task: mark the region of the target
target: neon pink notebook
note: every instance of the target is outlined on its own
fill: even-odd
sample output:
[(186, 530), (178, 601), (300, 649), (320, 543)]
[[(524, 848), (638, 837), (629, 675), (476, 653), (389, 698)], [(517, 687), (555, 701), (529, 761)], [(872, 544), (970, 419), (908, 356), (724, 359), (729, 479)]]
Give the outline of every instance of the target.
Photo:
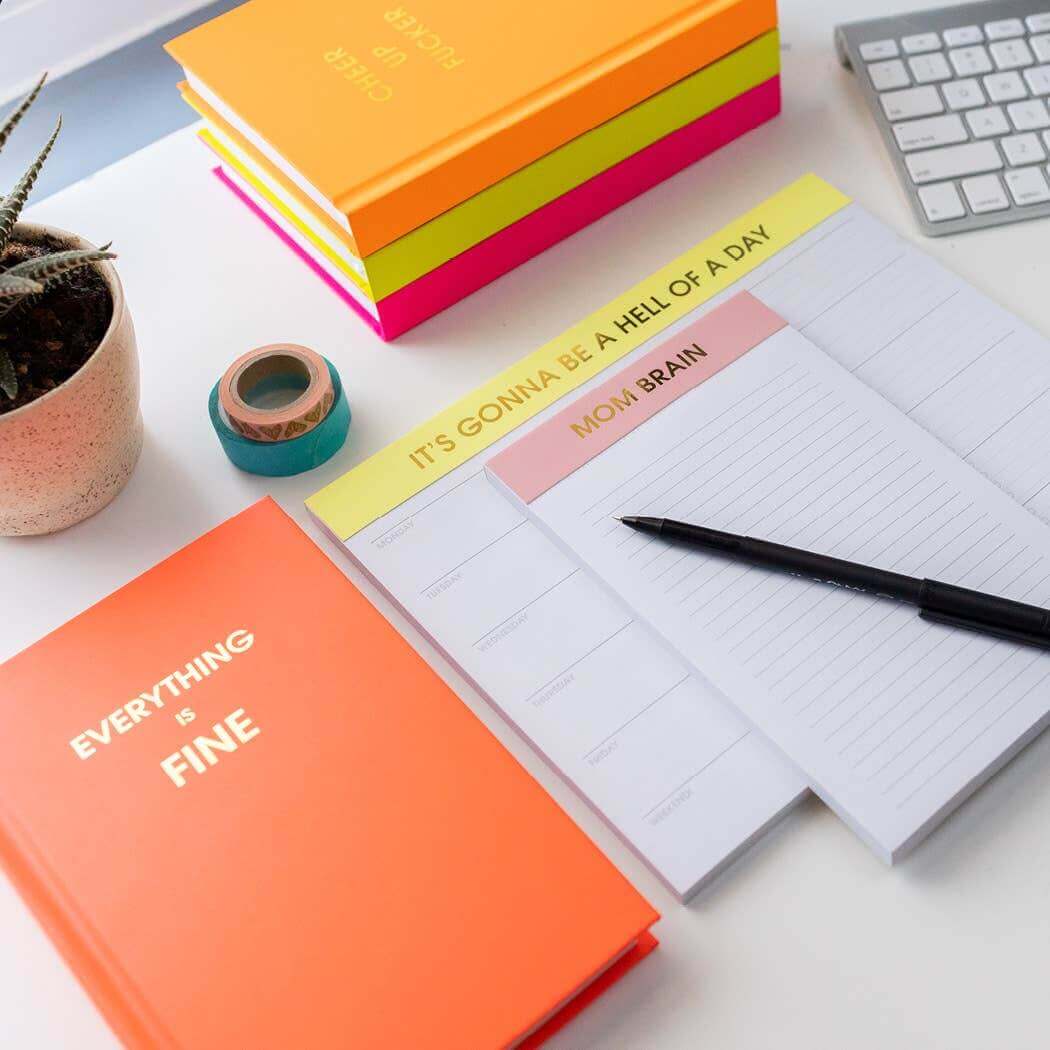
[(685, 168), (775, 116), (780, 110), (780, 78), (775, 76), (609, 168), (376, 303), (378, 320), (356, 301), (347, 288), (270, 219), (257, 204), (218, 168), (213, 170), (229, 189), (385, 340), (392, 340)]

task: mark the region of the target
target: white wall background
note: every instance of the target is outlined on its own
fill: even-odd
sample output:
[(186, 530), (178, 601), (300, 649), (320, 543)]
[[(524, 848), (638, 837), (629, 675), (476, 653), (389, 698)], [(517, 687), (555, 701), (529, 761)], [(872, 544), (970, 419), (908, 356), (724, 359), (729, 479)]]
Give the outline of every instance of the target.
[(54, 77), (60, 76), (206, 4), (210, 0), (0, 0), (0, 103), (22, 93), (45, 68)]

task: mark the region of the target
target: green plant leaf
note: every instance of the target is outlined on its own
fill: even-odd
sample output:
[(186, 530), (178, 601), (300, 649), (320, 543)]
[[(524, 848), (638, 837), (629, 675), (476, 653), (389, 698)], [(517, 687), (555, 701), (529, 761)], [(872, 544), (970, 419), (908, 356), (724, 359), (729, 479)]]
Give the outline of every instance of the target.
[(39, 283), (41, 290), (71, 271), (96, 262), (114, 259), (116, 255), (103, 249), (85, 249), (59, 252), (30, 259), (9, 268), (6, 272), (8, 276), (26, 279)]
[(61, 129), (62, 121), (60, 116), (52, 135), (35, 160), (0, 206), (0, 255), (6, 247), (12, 231), (27, 200), (34, 184), (54, 144)]
[(30, 276), (14, 274), (8, 271), (0, 274), (0, 300), (20, 298), (43, 291), (44, 285)]
[(7, 397), (12, 400), (17, 396), (18, 388), (17, 376), (9, 355), (6, 349), (0, 348), (0, 388)]
[(32, 89), (12, 113), (8, 117), (0, 129), (0, 149), (1, 151), (15, 128), (32, 105), (42, 88), (48, 75), (45, 71)]
[(41, 283), (31, 279), (0, 272), (0, 320), (19, 305), (28, 301), (29, 297), (43, 291), (45, 287)]

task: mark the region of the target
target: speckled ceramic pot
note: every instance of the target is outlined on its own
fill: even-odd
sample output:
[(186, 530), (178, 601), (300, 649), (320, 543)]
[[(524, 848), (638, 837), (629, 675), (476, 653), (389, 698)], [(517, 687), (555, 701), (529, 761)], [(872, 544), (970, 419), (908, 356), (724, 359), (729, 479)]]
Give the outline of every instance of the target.
[[(25, 535), (55, 532), (85, 519), (107, 505), (125, 485), (138, 459), (142, 444), (143, 428), (139, 405), (139, 371), (135, 334), (119, 279), (113, 266), (105, 262), (98, 266), (108, 285), (114, 303), (110, 326), (95, 352), (71, 378), (42, 397), (0, 417), (0, 535)], [(15, 227), (15, 238), (30, 242), (49, 234), (76, 248), (94, 247), (80, 238), (59, 229), (22, 222)]]

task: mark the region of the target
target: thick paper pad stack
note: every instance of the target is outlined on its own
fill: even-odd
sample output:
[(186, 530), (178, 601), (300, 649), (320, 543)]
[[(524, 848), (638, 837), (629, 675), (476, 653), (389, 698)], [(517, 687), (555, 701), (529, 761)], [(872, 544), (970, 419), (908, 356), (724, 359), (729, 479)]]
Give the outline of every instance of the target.
[(479, 5), (466, 0), (423, 0), (408, 7), (385, 3), (312, 0), (291, 7), (281, 0), (254, 0), (172, 41), (167, 48), (185, 69), (184, 98), (206, 121), (200, 137), (214, 152), (217, 176), (385, 339), (392, 339), (778, 113), (780, 101), (776, 8), (772, 0), (612, 0), (595, 9), (540, 0), (524, 5)]

